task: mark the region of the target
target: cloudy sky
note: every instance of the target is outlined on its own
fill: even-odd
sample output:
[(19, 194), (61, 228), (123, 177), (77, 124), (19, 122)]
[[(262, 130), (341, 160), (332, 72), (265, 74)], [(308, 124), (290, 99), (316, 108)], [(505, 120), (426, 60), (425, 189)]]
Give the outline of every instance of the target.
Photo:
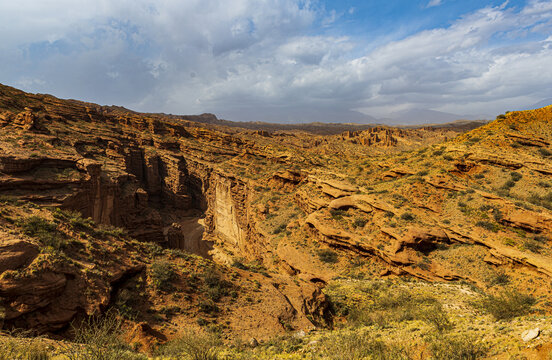
[(188, 114), (211, 112), (230, 120), (295, 122), (312, 121), (364, 121), (363, 114), (383, 118), (417, 109), (428, 109), (461, 115), (494, 116), (507, 110), (522, 108), (552, 96), (552, 0), (386, 0), (83, 0), (18, 0), (0, 2), (0, 82), (31, 92), (49, 93), (62, 98), (73, 98), (104, 104), (116, 104), (140, 111)]

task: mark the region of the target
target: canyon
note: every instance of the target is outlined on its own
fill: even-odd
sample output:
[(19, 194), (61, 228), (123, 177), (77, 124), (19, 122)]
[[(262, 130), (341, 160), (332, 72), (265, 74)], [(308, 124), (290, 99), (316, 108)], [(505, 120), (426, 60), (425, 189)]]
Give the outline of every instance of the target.
[[(132, 312), (127, 325), (142, 328), (139, 342), (144, 351), (177, 335), (183, 327), (214, 327), (227, 338), (266, 340), (295, 331), (307, 332), (333, 328), (343, 321), (327, 291), (340, 281), (398, 279), (448, 285), (468, 284), (493, 294), (496, 278), (507, 278), (510, 286), (537, 298), (540, 314), (550, 314), (550, 296), (552, 220), (550, 191), (552, 128), (552, 107), (506, 114), (489, 124), (408, 128), (377, 126), (336, 132), (332, 127), (318, 133), (308, 132), (309, 128), (277, 129), (231, 126), (210, 114), (187, 116), (136, 113), (130, 110), (27, 93), (0, 84), (0, 196), (3, 206), (0, 216), (0, 292), (4, 310), (3, 325), (60, 338), (70, 338), (70, 324), (113, 307)], [(155, 285), (156, 269), (163, 264), (172, 272), (166, 287)], [(35, 229), (40, 225), (51, 230), (48, 236)]]

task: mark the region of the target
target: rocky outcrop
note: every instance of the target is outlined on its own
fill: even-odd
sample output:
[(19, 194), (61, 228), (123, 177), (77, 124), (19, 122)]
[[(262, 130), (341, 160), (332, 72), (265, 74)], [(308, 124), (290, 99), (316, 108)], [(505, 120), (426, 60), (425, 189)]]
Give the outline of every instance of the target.
[(28, 265), (38, 256), (39, 252), (38, 246), (29, 242), (21, 240), (11, 236), (4, 231), (0, 231), (0, 274), (8, 270), (15, 270)]
[(281, 171), (275, 173), (272, 177), (269, 183), (272, 187), (279, 188), (284, 188), (288, 189), (292, 188), (302, 182), (306, 178), (305, 174), (299, 171), (287, 170)]
[(510, 226), (534, 233), (543, 233), (552, 235), (552, 216), (545, 214), (540, 214), (527, 210), (515, 208), (510, 208), (502, 217), (500, 221), (502, 224)]
[(394, 129), (383, 127), (378, 126), (362, 131), (346, 131), (341, 134), (342, 138), (350, 141), (353, 143), (357, 143), (366, 146), (391, 147), (396, 146), (398, 142), (396, 136), (403, 136), (403, 131), (399, 129)]

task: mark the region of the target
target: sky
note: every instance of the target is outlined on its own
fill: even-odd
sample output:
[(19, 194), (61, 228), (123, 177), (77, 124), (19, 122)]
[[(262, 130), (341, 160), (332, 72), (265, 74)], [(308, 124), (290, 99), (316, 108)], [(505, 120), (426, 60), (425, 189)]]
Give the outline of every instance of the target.
[(156, 0), (20, 0), (0, 2), (0, 82), (32, 93), (49, 93), (61, 98), (71, 98), (108, 105), (120, 105), (137, 111), (182, 114), (214, 113), (220, 118), (239, 121), (307, 122), (315, 121), (348, 122), (367, 122), (413, 114), (425, 114), (430, 110), (472, 118), (493, 117), (508, 110), (522, 109), (552, 96), (552, 0), (513, 0), (507, 1), (455, 0)]

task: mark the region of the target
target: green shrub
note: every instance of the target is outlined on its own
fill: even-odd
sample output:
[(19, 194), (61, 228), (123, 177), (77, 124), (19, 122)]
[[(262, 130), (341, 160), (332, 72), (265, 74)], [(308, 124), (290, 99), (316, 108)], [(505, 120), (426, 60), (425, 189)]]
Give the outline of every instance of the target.
[(317, 251), (318, 258), (323, 262), (328, 263), (337, 263), (338, 261), (338, 254), (334, 251), (330, 249), (321, 249)]
[(198, 307), (201, 312), (208, 314), (213, 314), (218, 312), (219, 310), (218, 306), (216, 304), (213, 300), (208, 299), (208, 300), (201, 301), (198, 303)]
[(215, 302), (219, 301), (223, 296), (227, 296), (229, 294), (229, 290), (233, 287), (232, 283), (228, 281), (223, 279), (218, 271), (215, 268), (211, 267), (206, 269), (204, 273), (200, 276), (202, 280), (203, 284), (202, 288), (202, 292), (207, 295), (209, 299)]
[(487, 346), (471, 337), (463, 335), (447, 335), (443, 336), (441, 335), (430, 340), (428, 345), (432, 356), (431, 358), (437, 360), (476, 360), (485, 356), (488, 351)]
[(523, 246), (525, 249), (530, 251), (534, 253), (540, 253), (542, 249), (542, 247), (540, 243), (532, 239), (528, 239), (524, 241)]
[(435, 327), (438, 332), (441, 333), (447, 330), (450, 330), (453, 326), (447, 314), (440, 303), (435, 302), (428, 305), (419, 307), (417, 316), (422, 320), (427, 323)]
[(515, 182), (519, 181), (523, 177), (522, 174), (519, 173), (514, 171), (510, 173), (511, 179), (511, 180)]
[(44, 245), (48, 247), (51, 247), (56, 250), (60, 250), (64, 248), (66, 244), (65, 240), (65, 235), (57, 230), (57, 225), (45, 219), (38, 216), (32, 216), (27, 218), (19, 219), (16, 224), (17, 226), (21, 227), (24, 234), (36, 238)]
[(161, 291), (170, 291), (174, 288), (171, 282), (175, 276), (175, 272), (172, 265), (165, 261), (155, 261), (151, 266), (151, 279), (153, 284), (155, 288)]
[(87, 319), (79, 326), (72, 325), (75, 333), (74, 339), (74, 343), (61, 343), (62, 354), (66, 356), (68, 360), (145, 360), (148, 358), (143, 355), (132, 352), (128, 345), (126, 345), (122, 339), (123, 333), (122, 322), (118, 315), (115, 311), (111, 310), (102, 316), (94, 316)]
[(368, 221), (366, 220), (368, 219), (361, 218), (357, 218), (353, 221), (352, 226), (355, 228), (359, 227), (360, 228), (364, 227)]
[(350, 303), (345, 300), (334, 297), (330, 297), (333, 304), (336, 314), (347, 317), (347, 321), (354, 326), (363, 326), (378, 325), (384, 327), (391, 323), (415, 320), (421, 320), (435, 327), (437, 331), (441, 332), (450, 329), (452, 326), (447, 314), (440, 303), (433, 297), (420, 295), (404, 289), (396, 288), (386, 288), (383, 284), (373, 283), (360, 289), (362, 293), (369, 294), (369, 299), (360, 303)]
[(286, 230), (287, 226), (287, 224), (283, 223), (278, 226), (273, 230), (273, 234), (277, 235)]
[(415, 218), (413, 214), (409, 212), (406, 212), (401, 215), (401, 219), (405, 220), (406, 221), (411, 221), (415, 219), (413, 218)]
[(492, 315), (497, 320), (510, 320), (516, 317), (524, 315), (530, 312), (532, 307), (536, 302), (535, 298), (529, 295), (521, 293), (519, 291), (511, 289), (506, 289), (497, 295), (488, 295), (478, 301), (473, 302), (473, 305), (483, 311)]
[(411, 358), (405, 348), (395, 344), (390, 346), (383, 341), (373, 338), (370, 334), (354, 332), (349, 334), (341, 334), (324, 340), (320, 349), (324, 359), (335, 360), (341, 360), (345, 358), (348, 360), (362, 360), (366, 359), (383, 360), (406, 360)]
[(162, 346), (156, 351), (156, 355), (161, 356), (167, 356), (173, 358), (178, 358), (194, 360), (218, 360), (220, 357), (218, 348), (221, 344), (221, 342), (215, 335), (209, 334), (201, 334), (189, 332), (179, 338), (171, 341)]
[(544, 207), (550, 210), (552, 210), (552, 192), (550, 192), (542, 196), (540, 196), (536, 194), (532, 194), (527, 200), (532, 204)]
[(549, 150), (544, 148), (539, 148), (538, 151), (543, 157), (547, 157), (552, 156), (552, 151)]
[(507, 181), (506, 182), (502, 187), (504, 189), (509, 189), (515, 186), (516, 182), (513, 180), (511, 179)]
[(487, 281), (490, 286), (501, 285), (505, 285), (509, 283), (510, 282), (510, 278), (506, 273), (502, 272), (498, 272), (491, 277)]
[(344, 217), (342, 216), (347, 216), (347, 212), (343, 210), (339, 209), (330, 209), (330, 213), (333, 219), (336, 220), (340, 220)]
[(46, 346), (37, 339), (14, 337), (2, 336), (0, 339), (0, 360), (47, 360), (51, 359), (51, 355)]
[(481, 220), (476, 223), (476, 226), (478, 226), (485, 229), (493, 232), (497, 232), (500, 230), (500, 226), (498, 224), (487, 221)]

